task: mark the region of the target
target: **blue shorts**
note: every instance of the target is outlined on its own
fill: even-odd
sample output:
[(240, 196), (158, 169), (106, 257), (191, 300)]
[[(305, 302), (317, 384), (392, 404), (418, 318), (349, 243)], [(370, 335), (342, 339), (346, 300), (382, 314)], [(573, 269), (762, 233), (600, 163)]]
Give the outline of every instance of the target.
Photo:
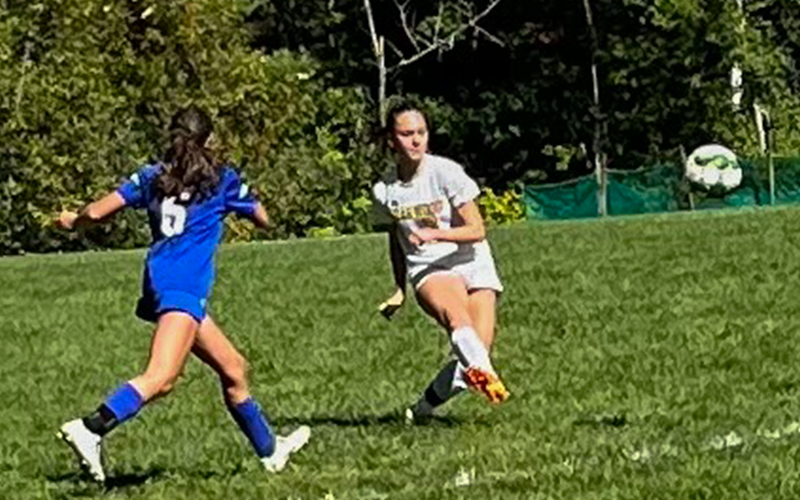
[(198, 323), (202, 322), (206, 315), (206, 299), (181, 290), (170, 290), (156, 291), (153, 287), (146, 270), (142, 290), (142, 296), (139, 300), (136, 309), (136, 315), (143, 320), (155, 323), (162, 314), (173, 311), (183, 312), (193, 317)]

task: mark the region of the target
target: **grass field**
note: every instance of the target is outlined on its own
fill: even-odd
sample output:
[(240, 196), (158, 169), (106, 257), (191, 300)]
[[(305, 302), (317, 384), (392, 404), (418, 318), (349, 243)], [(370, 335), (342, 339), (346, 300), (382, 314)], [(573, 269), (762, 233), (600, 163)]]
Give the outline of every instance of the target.
[(106, 442), (108, 487), (91, 484), (78, 471), (72, 454), (53, 436), (61, 422), (91, 410), (119, 382), (135, 374), (146, 358), (150, 327), (133, 316), (143, 252), (121, 252), (0, 259), (0, 499), (64, 498), (187, 499), (208, 498), (385, 499), (496, 498), (509, 499), (800, 498), (800, 352), (800, 208), (524, 225), (492, 230), (490, 237), (507, 291), (500, 306), (500, 330), (494, 359), (513, 393), (507, 404), (494, 409), (472, 394), (452, 402), (431, 426), (404, 426), (399, 411), (416, 397), (447, 356), (446, 339), (412, 301), (389, 323), (374, 312), (391, 288), (385, 240), (371, 235), (337, 240), (226, 246), (221, 250), (212, 313), (251, 361), (254, 392), (280, 431), (305, 423), (313, 427), (312, 441), (280, 476), (265, 475), (223, 406), (213, 375), (193, 359), (173, 394), (147, 408), (139, 418), (114, 432)]

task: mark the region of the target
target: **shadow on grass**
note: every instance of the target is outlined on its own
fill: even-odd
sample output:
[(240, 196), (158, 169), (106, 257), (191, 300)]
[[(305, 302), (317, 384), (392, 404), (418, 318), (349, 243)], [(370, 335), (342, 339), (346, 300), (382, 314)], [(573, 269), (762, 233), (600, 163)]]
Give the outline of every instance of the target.
[(606, 415), (585, 415), (578, 418), (573, 422), (573, 425), (578, 426), (601, 427), (606, 427), (619, 428), (630, 424), (624, 414), (608, 414)]
[(107, 491), (144, 484), (160, 476), (164, 471), (161, 469), (156, 468), (140, 472), (128, 474), (113, 475), (109, 475), (106, 480), (102, 485), (93, 481), (89, 475), (83, 472), (75, 472), (57, 475), (46, 475), (47, 479), (52, 483), (59, 483), (88, 484), (95, 485), (99, 488), (103, 488)]
[[(413, 425), (407, 422), (403, 414), (393, 412), (382, 415), (334, 415), (318, 414), (305, 417), (277, 417), (273, 420), (276, 425), (283, 426), (307, 425), (312, 427), (328, 425), (342, 427), (370, 427), (374, 426), (397, 427), (409, 427)], [(413, 426), (426, 426), (455, 427), (467, 424), (490, 425), (482, 420), (472, 419), (468, 420), (453, 416), (432, 416), (415, 421)]]

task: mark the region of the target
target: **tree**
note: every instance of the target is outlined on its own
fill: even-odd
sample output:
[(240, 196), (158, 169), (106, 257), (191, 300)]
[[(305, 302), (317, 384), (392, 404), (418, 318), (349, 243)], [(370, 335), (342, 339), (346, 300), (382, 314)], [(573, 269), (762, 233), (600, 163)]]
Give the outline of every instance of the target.
[[(107, 245), (116, 246), (142, 245), (146, 240), (141, 224), (131, 217), (118, 219), (112, 233), (106, 227), (72, 240), (52, 229), (51, 215), (63, 207), (73, 207), (113, 187), (140, 163), (156, 159), (164, 145), (163, 131), (172, 113), (180, 106), (195, 102), (210, 110), (216, 118), (218, 135), (225, 150), (245, 171), (255, 188), (262, 194), (277, 224), (273, 237), (299, 236), (316, 227), (330, 227), (340, 232), (365, 229), (363, 200), (375, 165), (366, 158), (370, 150), (359, 142), (368, 126), (357, 118), (365, 113), (366, 99), (355, 89), (331, 87), (314, 75), (320, 66), (309, 57), (280, 51), (268, 54), (252, 49), (244, 23), (245, 2), (224, 0), (181, 0), (166, 3), (151, 1), (109, 3), (90, 0), (69, 0), (50, 5), (42, 2), (7, 1), (0, 17), (0, 89), (4, 98), (0, 102), (0, 253)], [(250, 238), (248, 227), (235, 224), (233, 235)]]

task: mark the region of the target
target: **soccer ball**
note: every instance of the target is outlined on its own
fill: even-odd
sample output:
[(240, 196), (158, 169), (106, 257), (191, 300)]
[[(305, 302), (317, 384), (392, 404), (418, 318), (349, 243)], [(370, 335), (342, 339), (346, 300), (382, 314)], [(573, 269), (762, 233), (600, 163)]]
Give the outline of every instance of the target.
[(723, 191), (729, 191), (739, 186), (742, 180), (742, 172), (735, 154), (730, 150), (720, 145), (712, 144), (699, 147), (686, 159), (686, 179), (706, 190), (719, 189)]

